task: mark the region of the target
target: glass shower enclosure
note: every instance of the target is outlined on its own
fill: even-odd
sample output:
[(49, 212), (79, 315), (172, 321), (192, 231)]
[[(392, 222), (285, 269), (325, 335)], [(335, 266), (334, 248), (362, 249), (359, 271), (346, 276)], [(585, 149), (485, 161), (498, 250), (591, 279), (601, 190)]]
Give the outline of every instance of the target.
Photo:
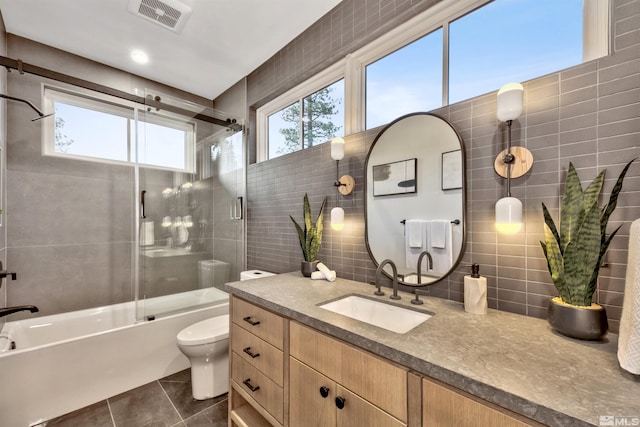
[(136, 151), (135, 192), (137, 199), (137, 249), (134, 253), (134, 270), (136, 286), (136, 316), (138, 320), (149, 320), (190, 308), (207, 305), (227, 297), (223, 283), (238, 280), (244, 261), (244, 172), (242, 127), (220, 112), (147, 90), (145, 94), (145, 109), (138, 109), (136, 124)]

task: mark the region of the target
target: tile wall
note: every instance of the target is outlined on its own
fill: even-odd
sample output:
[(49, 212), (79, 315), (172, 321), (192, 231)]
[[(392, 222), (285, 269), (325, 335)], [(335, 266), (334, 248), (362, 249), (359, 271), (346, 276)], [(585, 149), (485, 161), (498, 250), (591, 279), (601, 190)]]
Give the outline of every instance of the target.
[[(591, 181), (601, 169), (607, 168), (605, 192), (609, 192), (617, 176), (626, 162), (640, 154), (640, 0), (613, 0), (610, 56), (523, 83), (525, 87), (524, 113), (513, 125), (513, 144), (527, 147), (534, 155), (535, 163), (530, 173), (512, 182), (512, 194), (524, 202), (526, 228), (517, 235), (509, 237), (497, 234), (493, 227), (493, 204), (504, 194), (504, 181), (493, 172), (493, 161), (503, 147), (505, 128), (496, 118), (495, 92), (434, 111), (449, 120), (463, 137), (467, 158), (467, 245), (461, 264), (449, 278), (430, 288), (432, 295), (462, 301), (463, 279), (471, 263), (480, 263), (482, 274), (488, 277), (490, 307), (535, 317), (545, 317), (548, 297), (556, 294), (548, 273), (539, 243), (543, 235), (541, 201), (557, 215), (562, 182), (570, 161), (574, 163), (583, 181)], [(298, 270), (301, 254), (294, 228), (288, 216), (302, 218), (302, 200), (305, 192), (309, 193), (313, 211), (317, 212), (323, 197), (328, 197), (327, 214), (335, 204), (335, 163), (330, 158), (329, 146), (320, 146), (248, 167), (247, 182), (248, 213), (247, 232), (247, 267), (279, 272)], [(341, 4), (248, 77), (248, 106), (256, 108), (379, 35), (373, 28), (384, 21), (384, 32), (431, 6), (433, 1), (400, 1), (344, 0)], [(348, 173), (356, 178), (356, 192), (339, 200), (345, 210), (347, 224), (343, 232), (333, 232), (327, 224), (320, 257), (342, 277), (367, 282), (373, 280), (375, 269), (366, 249), (364, 235), (363, 169), (366, 153), (380, 128), (346, 137), (346, 155), (340, 166), (340, 175)], [(630, 169), (616, 210), (610, 221), (610, 229), (623, 225), (607, 256), (608, 267), (601, 270), (599, 286), (595, 299), (607, 308), (612, 331), (617, 330), (621, 312), (630, 222), (640, 217), (640, 166), (639, 162)]]

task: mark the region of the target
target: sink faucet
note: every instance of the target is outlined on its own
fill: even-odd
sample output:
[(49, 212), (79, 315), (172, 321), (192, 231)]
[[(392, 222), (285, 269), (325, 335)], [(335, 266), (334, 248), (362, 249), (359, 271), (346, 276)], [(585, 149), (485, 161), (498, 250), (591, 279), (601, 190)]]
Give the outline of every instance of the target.
[(376, 271), (375, 282), (377, 286), (378, 285), (381, 273), (382, 273), (383, 269), (386, 264), (390, 264), (392, 269), (393, 285), (393, 293), (390, 297), (390, 299), (397, 300), (401, 298), (398, 294), (398, 285), (397, 272), (397, 268), (394, 262), (390, 259), (386, 259), (380, 263)]
[(427, 256), (428, 260), (428, 270), (433, 269), (433, 260), (431, 255), (428, 251), (424, 250), (419, 256), (417, 264), (417, 282), (420, 286), (422, 277), (421, 275), (422, 273), (421, 269), (424, 256)]
[(39, 310), (36, 306), (30, 305), (26, 305), (22, 306), (18, 306), (12, 307), (0, 308), (0, 317), (3, 317), (17, 312), (24, 311), (30, 311), (31, 313), (38, 312)]

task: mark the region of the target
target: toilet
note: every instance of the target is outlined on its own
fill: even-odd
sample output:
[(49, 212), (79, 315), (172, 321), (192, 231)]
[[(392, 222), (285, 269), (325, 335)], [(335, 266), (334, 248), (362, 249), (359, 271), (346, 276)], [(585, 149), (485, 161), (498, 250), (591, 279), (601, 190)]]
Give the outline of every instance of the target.
[(198, 322), (187, 327), (180, 331), (177, 336), (177, 345), (183, 354), (189, 358), (191, 366), (192, 394), (194, 399), (201, 400), (212, 398), (228, 392), (229, 359), (228, 355), (229, 337), (229, 315), (221, 315)]
[[(181, 352), (189, 358), (191, 366), (192, 394), (194, 399), (201, 400), (212, 398), (228, 392), (229, 386), (229, 315), (227, 314), (207, 319), (188, 326), (179, 332), (177, 336), (177, 345)], [(212, 286), (215, 277), (214, 270), (221, 271), (223, 276), (228, 274), (228, 264), (212, 260), (200, 263), (201, 272), (205, 273), (201, 278), (201, 287), (207, 287)], [(273, 273), (257, 270), (241, 272), (241, 281), (261, 277), (272, 276)]]

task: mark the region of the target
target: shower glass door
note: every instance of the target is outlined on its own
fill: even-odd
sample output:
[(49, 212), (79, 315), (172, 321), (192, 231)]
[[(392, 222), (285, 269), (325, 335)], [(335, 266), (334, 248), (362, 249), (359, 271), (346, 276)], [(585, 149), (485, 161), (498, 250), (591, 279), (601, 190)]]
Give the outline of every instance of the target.
[(137, 320), (149, 319), (215, 303), (227, 299), (224, 283), (237, 280), (244, 263), (244, 202), (243, 135), (240, 127), (216, 111), (155, 92), (147, 91), (145, 108), (138, 110), (136, 125), (136, 194), (139, 207), (138, 221), (139, 241), (136, 259)]

